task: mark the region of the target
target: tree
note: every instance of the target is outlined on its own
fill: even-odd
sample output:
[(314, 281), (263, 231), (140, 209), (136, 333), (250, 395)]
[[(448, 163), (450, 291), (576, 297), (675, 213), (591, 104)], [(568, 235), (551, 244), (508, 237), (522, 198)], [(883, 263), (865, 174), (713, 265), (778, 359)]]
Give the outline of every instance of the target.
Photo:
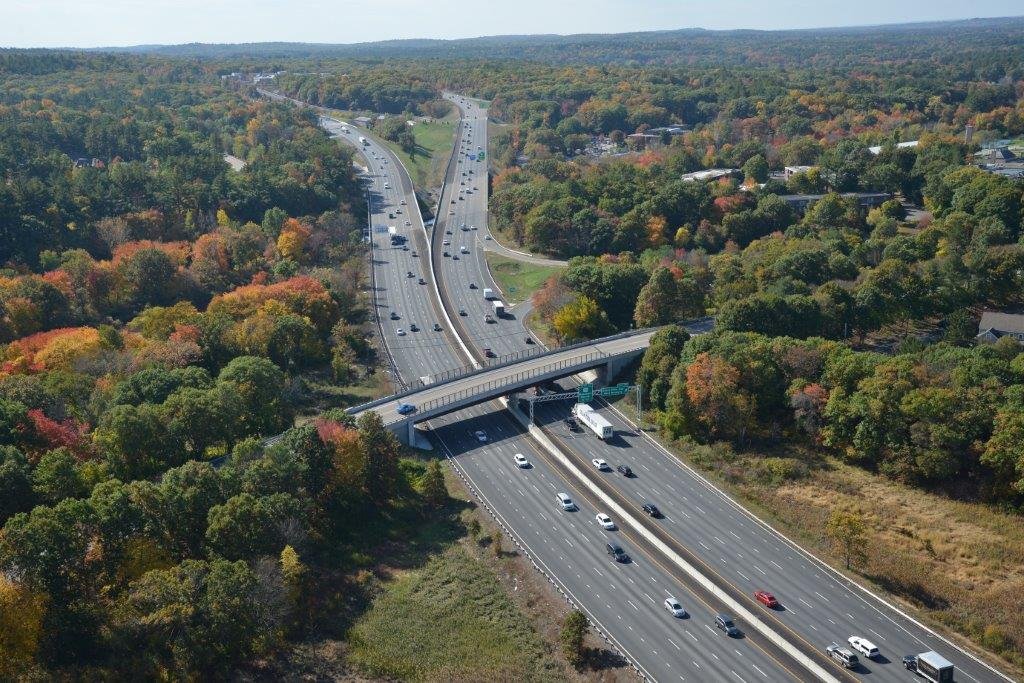
[(635, 308), (634, 320), (638, 328), (665, 325), (681, 318), (702, 313), (704, 309), (704, 297), (697, 284), (690, 277), (678, 281), (667, 267), (659, 266), (653, 271), (649, 281), (640, 291)]
[(105, 458), (114, 476), (126, 481), (143, 478), (162, 470), (168, 463), (173, 464), (180, 458), (180, 453), (170, 441), (163, 419), (161, 408), (147, 403), (138, 406), (130, 405), (118, 405), (105, 413), (93, 434), (93, 442)]
[(847, 570), (851, 569), (854, 563), (863, 562), (866, 558), (867, 529), (865, 519), (858, 511), (835, 508), (831, 513), (826, 525), (825, 532), (833, 546), (841, 555)]
[(147, 305), (164, 305), (173, 302), (175, 292), (172, 282), (178, 268), (164, 250), (153, 248), (144, 248), (132, 254), (119, 269), (130, 289), (133, 302), (140, 307)]
[(503, 536), (500, 531), (495, 530), (491, 536), (491, 549), (495, 557), (501, 557), (503, 553)]
[(247, 493), (243, 493), (229, 499), (222, 505), (212, 507), (209, 511), (206, 539), (211, 550), (229, 559), (248, 559), (258, 555), (277, 554), (283, 546), (282, 526), (286, 521), (299, 515), (301, 507), (298, 501), (290, 495), (281, 493), (257, 497)]
[(985, 445), (985, 449), (981, 456), (981, 462), (996, 471), (1001, 488), (1024, 494), (1024, 409), (1017, 405), (1008, 405), (996, 415), (991, 436)]
[(41, 500), (49, 504), (55, 504), (66, 498), (79, 497), (86, 495), (86, 485), (76, 467), (76, 461), (73, 455), (65, 448), (58, 448), (46, 452), (41, 458), (32, 474), (32, 488), (35, 495)]
[(380, 415), (374, 411), (367, 411), (358, 419), (359, 438), (365, 457), (362, 479), (366, 490), (376, 504), (382, 505), (397, 493), (400, 476), (398, 463), (401, 446), (392, 432), (385, 428)]
[(302, 600), (306, 578), (308, 570), (297, 553), (291, 545), (285, 545), (280, 554), (279, 560), (281, 572), (286, 589), (289, 603), (293, 613), (300, 607)]
[(39, 647), (44, 635), (44, 619), (47, 603), (46, 595), (23, 584), (16, 583), (0, 572), (0, 679), (9, 680), (17, 680), (21, 674), (34, 664)]
[(22, 453), (12, 446), (0, 446), (0, 527), (13, 514), (29, 510), (34, 506), (35, 500), (32, 488), (32, 482), (28, 460)]
[(576, 300), (565, 305), (554, 314), (553, 323), (556, 334), (563, 340), (568, 343), (600, 337), (606, 334), (610, 328), (610, 324), (604, 312), (599, 309), (597, 303), (588, 296), (579, 296)]
[(427, 469), (422, 482), (422, 492), (429, 505), (436, 508), (442, 507), (449, 498), (449, 493), (446, 486), (442, 469), (439, 461), (433, 460), (428, 464)]
[(228, 383), (235, 399), (238, 418), (237, 433), (241, 435), (263, 435), (279, 432), (289, 425), (292, 419), (292, 411), (281, 394), (285, 383), (283, 373), (274, 363), (267, 359), (251, 356), (240, 356), (231, 360), (218, 376), (217, 383)]
[(745, 178), (745, 183), (763, 183), (768, 180), (769, 172), (769, 167), (767, 162), (762, 154), (757, 154), (746, 161), (742, 168)]
[(481, 526), (479, 520), (474, 518), (470, 520), (467, 526), (467, 532), (470, 538), (473, 542), (477, 542), (481, 531)]
[(585, 656), (585, 638), (590, 626), (589, 621), (584, 613), (578, 609), (574, 609), (565, 618), (560, 636), (563, 652), (566, 658), (572, 666), (578, 669), (582, 666)]
[(693, 362), (686, 368), (686, 395), (698, 420), (702, 422), (712, 437), (731, 436), (742, 442), (745, 437), (756, 409), (754, 399), (739, 387), (739, 371), (720, 357), (705, 352), (697, 355)]
[(258, 596), (259, 588), (256, 576), (244, 562), (215, 559), (211, 561), (187, 560), (172, 569), (151, 571), (133, 584), (119, 619), (119, 629), (127, 635), (144, 640), (146, 650), (167, 668), (194, 675), (222, 677), (232, 671), (237, 664), (249, 659), (275, 640), (276, 633), (260, 630), (265, 618)]

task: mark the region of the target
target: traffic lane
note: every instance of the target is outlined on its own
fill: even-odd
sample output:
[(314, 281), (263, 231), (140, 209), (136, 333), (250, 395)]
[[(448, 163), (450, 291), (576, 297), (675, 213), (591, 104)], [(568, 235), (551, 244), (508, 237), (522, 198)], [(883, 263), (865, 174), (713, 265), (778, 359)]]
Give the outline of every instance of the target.
[[(619, 627), (613, 633), (627, 651), (658, 678), (687, 675), (687, 670), (729, 678), (735, 672), (742, 680), (790, 677), (768, 657), (745, 639), (730, 639), (712, 629), (715, 610), (703, 604), (644, 554), (638, 554), (630, 542), (621, 542), (619, 531), (604, 531), (594, 519), (598, 510), (551, 471), (543, 458), (536, 457), (522, 436), (486, 445), (477, 444), (472, 435), (472, 428), (501, 421), (503, 417), (481, 408), (472, 419), (462, 415), (454, 424), (434, 427), (434, 433), (450, 448), (457, 462), (478, 488), (485, 482), (484, 494), (503, 519), (519, 522), (512, 527), (530, 549), (546, 566), (553, 567), (579, 601), (593, 607), (601, 624)], [(604, 545), (610, 539), (621, 544), (632, 557), (632, 563), (617, 564), (608, 557)], [(663, 604), (665, 597), (676, 597), (690, 613), (689, 620), (672, 617)], [(575, 512), (561, 511), (554, 494), (560, 491), (569, 493), (580, 508)], [(515, 452), (525, 452), (533, 467), (520, 470), (513, 462)], [(639, 620), (630, 624), (630, 616)]]
[[(726, 561), (719, 549), (714, 548), (716, 544), (718, 546), (729, 545), (725, 540), (720, 541), (723, 537), (727, 537), (729, 532), (734, 533), (736, 532), (722, 527), (729, 525), (727, 524), (713, 524), (711, 528), (706, 525), (702, 527), (710, 531), (710, 538), (706, 540), (714, 545), (703, 544), (702, 539), (687, 539), (691, 542), (695, 540), (700, 544), (709, 549), (710, 554), (720, 554), (719, 561), (730, 566), (735, 568), (736, 572), (735, 579), (742, 580), (747, 584), (746, 588), (751, 588), (758, 583), (758, 579), (746, 579), (746, 574), (739, 569), (738, 565), (744, 558), (741, 552), (737, 550), (732, 553), (724, 553), (735, 555), (730, 559), (733, 561)], [(843, 635), (846, 630), (843, 626), (832, 617), (825, 614), (820, 622), (821, 626), (815, 629), (816, 631), (825, 630), (825, 638), (841, 640), (844, 643), (849, 634)], [(790, 572), (782, 571), (781, 574), (784, 575), (785, 581), (777, 578), (766, 580), (775, 585), (783, 586), (781, 592), (778, 588), (772, 589), (777, 593), (785, 592), (787, 584), (796, 588), (797, 581), (793, 581), (797, 572)], [(659, 493), (657, 488), (653, 488), (651, 493), (635, 492), (635, 496), (639, 498), (650, 498), (651, 494), (657, 497)], [(754, 558), (751, 565), (755, 569), (750, 569), (750, 573), (765, 572)], [(664, 453), (661, 457), (656, 458), (657, 465), (664, 465), (659, 468), (663, 470), (662, 475), (666, 474), (664, 463)], [(859, 622), (856, 624), (851, 612), (844, 615), (850, 623), (855, 623), (853, 628), (860, 628)], [(884, 640), (878, 631), (873, 631), (866, 636), (878, 640)], [(768, 566), (774, 569), (776, 564), (781, 566), (775, 558), (769, 558), (767, 567)], [(913, 647), (924, 647), (924, 642), (919, 638), (913, 637), (915, 642)], [(818, 572), (809, 567), (803, 570), (809, 571), (815, 576), (815, 580), (819, 578)], [(856, 597), (850, 589), (844, 587), (848, 595), (846, 596), (848, 599)], [(763, 553), (764, 551), (752, 545), (751, 553)], [(787, 562), (792, 562), (796, 561), (796, 557), (791, 555), (784, 558)], [(807, 625), (814, 629), (814, 617), (811, 617)], [(703, 497), (699, 492), (700, 482), (695, 482), (698, 497)], [(694, 537), (706, 537), (705, 533), (695, 533)], [(714, 324), (710, 320), (704, 329), (709, 329)], [(790, 614), (795, 615), (797, 610), (791, 606)], [(824, 575), (825, 571), (821, 569), (820, 578), (827, 579)], [(671, 491), (673, 486), (670, 482), (665, 485)], [(501, 341), (494, 341), (495, 346), (502, 346)], [(726, 514), (723, 508), (718, 513), (724, 516)], [(822, 602), (816, 595), (812, 597), (818, 602)], [(759, 533), (758, 538), (763, 538), (763, 533)], [(597, 453), (593, 452), (590, 455), (597, 457)], [(867, 606), (863, 604), (862, 609), (867, 610)], [(800, 581), (800, 585), (804, 585), (805, 581)], [(700, 510), (699, 504), (694, 503)], [(693, 510), (699, 514), (699, 510)], [(714, 515), (712, 519), (717, 519)], [(912, 651), (912, 647), (907, 651)], [(706, 507), (711, 505), (709, 502)], [(470, 327), (478, 328), (471, 325)], [(458, 271), (454, 274), (458, 275)], [(663, 478), (658, 480), (666, 480)], [(858, 602), (863, 602), (859, 599)], [(877, 642), (876, 644), (882, 645)], [(808, 604), (814, 604), (813, 602)]]
[[(900, 623), (899, 615), (875, 608), (862, 594), (835, 580), (835, 575), (794, 553), (782, 558), (779, 552), (791, 553), (791, 547), (778, 545), (749, 519), (740, 519), (732, 506), (720, 507), (715, 499), (720, 496), (707, 486), (698, 485), (688, 494), (675, 494), (666, 472), (653, 469), (630, 457), (617, 457), (600, 449), (601, 441), (586, 432), (572, 433), (560, 423), (566, 412), (563, 406), (561, 413), (555, 408), (535, 412), (540, 421), (548, 423), (580, 458), (602, 457), (614, 466), (621, 463), (629, 465), (637, 476), (629, 479), (616, 474), (608, 479), (639, 507), (645, 502), (655, 502), (666, 516), (660, 522), (672, 536), (682, 542), (708, 566), (748, 597), (756, 590), (770, 590), (784, 604), (782, 609), (772, 611), (772, 615), (797, 632), (809, 645), (823, 648), (832, 641), (844, 644), (850, 636), (857, 635), (871, 640), (882, 650), (883, 658), (863, 661), (858, 673), (877, 675), (882, 680), (903, 680), (904, 674), (900, 660), (903, 654), (935, 649), (949, 656), (950, 647), (938, 638), (928, 638), (925, 631), (908, 622)], [(999, 680), (991, 673), (966, 656), (969, 663), (964, 669), (964, 676), (977, 680)], [(750, 527), (752, 541), (743, 540), (740, 536), (744, 527)], [(634, 455), (631, 450), (621, 449), (622, 456)], [(794, 571), (797, 562), (802, 571)]]
[(724, 672), (723, 671), (723, 673), (724, 673)]

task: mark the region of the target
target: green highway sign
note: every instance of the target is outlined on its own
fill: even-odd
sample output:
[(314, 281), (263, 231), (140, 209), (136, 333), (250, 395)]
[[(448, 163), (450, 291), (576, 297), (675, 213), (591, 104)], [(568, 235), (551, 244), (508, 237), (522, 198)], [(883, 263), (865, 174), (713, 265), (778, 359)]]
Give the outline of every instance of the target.
[(594, 397), (594, 386), (590, 383), (581, 385), (578, 389), (578, 403), (590, 403)]
[(625, 396), (631, 386), (627, 383), (620, 383), (614, 386), (605, 387), (598, 390), (597, 394), (604, 397)]

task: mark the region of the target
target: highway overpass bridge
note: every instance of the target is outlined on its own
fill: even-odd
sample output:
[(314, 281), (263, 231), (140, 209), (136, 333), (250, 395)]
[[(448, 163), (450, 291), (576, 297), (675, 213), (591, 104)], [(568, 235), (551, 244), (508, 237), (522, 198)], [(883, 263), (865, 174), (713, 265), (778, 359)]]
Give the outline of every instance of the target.
[[(600, 380), (609, 381), (626, 365), (645, 351), (658, 327), (625, 333), (552, 350), (538, 349), (536, 353), (512, 355), (483, 368), (448, 372), (418, 381), (409, 390), (348, 409), (349, 413), (356, 417), (367, 411), (378, 411), (385, 425), (405, 444), (415, 444), (414, 428), (415, 424), (545, 382), (596, 369)], [(405, 415), (398, 414), (397, 409), (400, 402), (415, 406), (415, 411)]]

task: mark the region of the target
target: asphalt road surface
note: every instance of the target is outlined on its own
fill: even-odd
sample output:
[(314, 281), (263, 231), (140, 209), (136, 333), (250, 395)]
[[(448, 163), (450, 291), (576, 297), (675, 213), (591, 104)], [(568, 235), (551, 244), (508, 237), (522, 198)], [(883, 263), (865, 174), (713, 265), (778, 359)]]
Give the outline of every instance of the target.
[[(432, 421), (435, 438), (536, 560), (646, 674), (657, 680), (789, 680), (808, 676), (753, 638), (730, 639), (713, 628), (713, 614), (721, 607), (684, 583), (662, 557), (647, 553), (628, 531), (606, 531), (597, 526), (589, 497), (575, 487), (496, 404), (486, 404)], [(646, 521), (696, 559), (703, 574), (745, 596), (759, 589), (773, 591), (783, 607), (770, 613), (748, 596), (749, 607), (790, 639), (817, 653), (830, 643), (858, 634), (876, 643), (883, 658), (863, 661), (853, 675), (879, 681), (915, 679), (900, 663), (901, 655), (935, 649), (956, 664), (958, 681), (997, 681), (1003, 677), (802, 552), (670, 455), (616, 411), (606, 406), (600, 411), (614, 425), (617, 435), (606, 443), (584, 432), (571, 432), (562, 424), (570, 404), (538, 404), (537, 418), (580, 468), (591, 468), (591, 457), (629, 465), (637, 476), (593, 472), (609, 490), (635, 507), (650, 500), (664, 511), (664, 519)], [(448, 332), (432, 332), (433, 322), (444, 323), (433, 297), (425, 243), (409, 180), (392, 154), (357, 127), (339, 136), (366, 150), (373, 204), (375, 298), (384, 338), (405, 381), (468, 363), (453, 350)], [(440, 201), (434, 237), (443, 284), (453, 304), (453, 320), (464, 329), (467, 344), (503, 355), (528, 348), (528, 333), (515, 311), (491, 325), (483, 317), (492, 307), (482, 296), (482, 287), (495, 287), (488, 274), (481, 247), (486, 228), (486, 162), (470, 161), (468, 155), (486, 147), (486, 114), (469, 101), (460, 104), (467, 124), (459, 132), (461, 148)], [(606, 556), (606, 538), (617, 537), (634, 562), (619, 565)], [(672, 618), (661, 602), (671, 593), (691, 614), (684, 620)], [(580, 504), (579, 512), (562, 512), (553, 494), (564, 490)], [(410, 237), (409, 252), (389, 244), (387, 224)], [(512, 463), (513, 453), (524, 453), (534, 467), (520, 470)], [(488, 443), (480, 443), (473, 434), (478, 428), (487, 431)], [(366, 135), (370, 145), (359, 146), (358, 136)], [(836, 666), (837, 679), (846, 674)], [(414, 321), (421, 331), (409, 331)], [(391, 322), (392, 310), (401, 318)]]
[[(783, 606), (766, 617), (786, 628), (791, 640), (800, 640), (807, 648), (820, 652), (833, 641), (844, 645), (854, 635), (871, 640), (883, 655), (874, 661), (861, 657), (861, 665), (852, 673), (878, 681), (905, 681), (915, 677), (902, 667), (902, 655), (935, 649), (956, 665), (958, 681), (998, 681), (1006, 678), (845, 578), (821, 564), (744, 509), (674, 457), (617, 411), (605, 405), (599, 412), (615, 426), (616, 437), (605, 443), (588, 432), (570, 432), (563, 422), (571, 407), (571, 403), (537, 403), (535, 416), (581, 468), (588, 468), (593, 458), (629, 465), (637, 476), (630, 479), (616, 475), (599, 475), (637, 508), (648, 500), (655, 503), (666, 515), (657, 522), (671, 536), (697, 556), (706, 575), (743, 593), (756, 611), (769, 612), (751, 597), (755, 590), (772, 591)], [(486, 306), (478, 290), (468, 289), (471, 281), (479, 287), (495, 287), (487, 272), (479, 240), (468, 237), (472, 252), (456, 262), (443, 258), (443, 272), (449, 294), (457, 307), (465, 307), (470, 315), (461, 319), (474, 343), (501, 355), (522, 349), (528, 332), (515, 312), (492, 326), (482, 321)], [(456, 213), (447, 217), (455, 237), (466, 234), (457, 229), (462, 222), (478, 227), (469, 236), (481, 234), (487, 214), (486, 195), (475, 193), (451, 204), (464, 170), (475, 167), (474, 179), (483, 174), (480, 162), (468, 161), (468, 153), (487, 146), (485, 114), (475, 107), (463, 109), (467, 124), (463, 137), (463, 153), (452, 172), (447, 201)], [(703, 321), (693, 332), (708, 331), (712, 321)], [(572, 380), (560, 383), (569, 391), (576, 387)]]

